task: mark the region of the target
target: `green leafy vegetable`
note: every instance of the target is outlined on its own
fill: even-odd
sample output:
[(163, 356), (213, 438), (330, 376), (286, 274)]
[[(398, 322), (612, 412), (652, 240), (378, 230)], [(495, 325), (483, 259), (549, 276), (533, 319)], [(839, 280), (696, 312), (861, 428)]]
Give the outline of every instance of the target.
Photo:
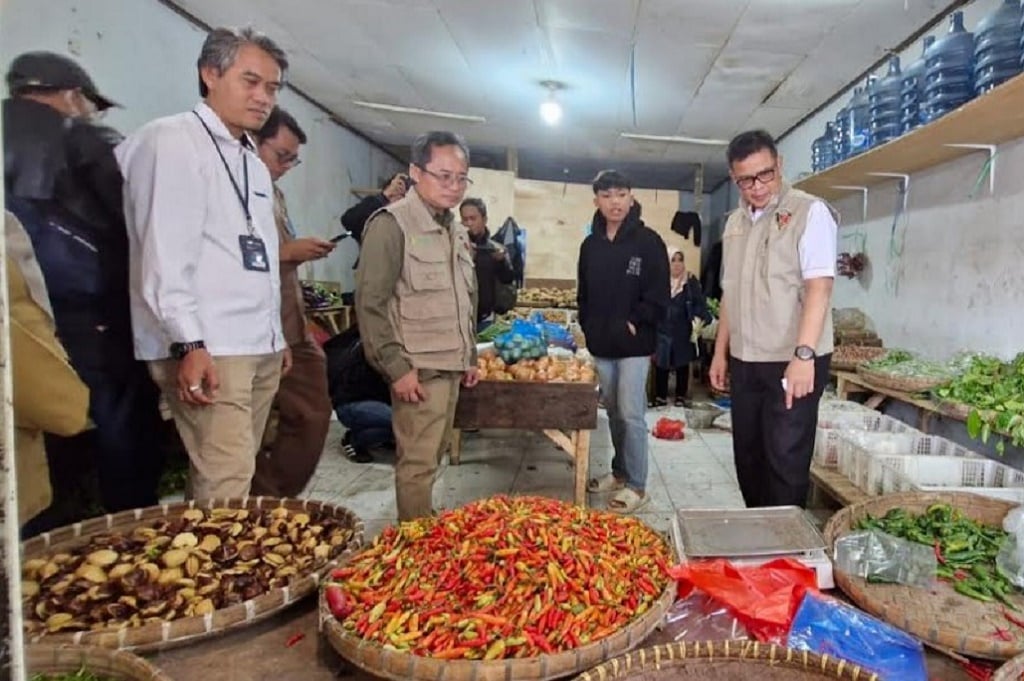
[(52, 674), (36, 674), (31, 677), (31, 681), (112, 681), (107, 677), (99, 677), (83, 667), (74, 673)]
[(949, 384), (936, 390), (935, 395), (943, 401), (963, 404), (972, 408), (966, 422), (969, 437), (986, 442), (994, 434), (1000, 435), (995, 447), (1000, 454), (1004, 453), (1007, 436), (1014, 446), (1024, 446), (1024, 353), (1020, 353), (1012, 362), (1004, 362), (997, 358), (983, 355), (975, 356), (965, 363), (962, 373)]

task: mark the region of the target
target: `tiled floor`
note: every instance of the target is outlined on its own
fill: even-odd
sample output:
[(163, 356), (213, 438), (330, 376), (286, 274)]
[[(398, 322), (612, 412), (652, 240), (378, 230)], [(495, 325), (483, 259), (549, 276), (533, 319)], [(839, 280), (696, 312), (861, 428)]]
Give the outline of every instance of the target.
[[(464, 435), (462, 464), (443, 467), (433, 493), (436, 507), (453, 507), (497, 493), (536, 494), (572, 500), (573, 472), (569, 458), (542, 434), (523, 431), (487, 431)], [(743, 507), (732, 462), (730, 433), (719, 431), (688, 431), (684, 441), (664, 441), (650, 437), (651, 456), (648, 483), (651, 500), (638, 516), (655, 528), (667, 532), (675, 509), (686, 507)], [(374, 464), (354, 464), (340, 454), (341, 425), (334, 422), (320, 465), (303, 496), (345, 505), (365, 521), (368, 539), (396, 520), (392, 453), (376, 452)], [(612, 455), (606, 415), (600, 411), (598, 428), (591, 436), (590, 477), (608, 472)], [(661, 416), (681, 418), (681, 409), (670, 408), (648, 412), (650, 426)], [(588, 503), (603, 508), (609, 494), (593, 495)]]

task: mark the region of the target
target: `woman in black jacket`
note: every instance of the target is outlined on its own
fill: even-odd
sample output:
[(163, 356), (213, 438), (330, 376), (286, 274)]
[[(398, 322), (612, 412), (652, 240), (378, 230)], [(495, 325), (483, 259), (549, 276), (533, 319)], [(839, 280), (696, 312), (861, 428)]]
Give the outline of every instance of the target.
[(655, 360), (655, 401), (651, 406), (667, 406), (669, 375), (673, 369), (676, 374), (675, 406), (682, 406), (688, 390), (689, 380), (689, 366), (698, 356), (697, 345), (691, 341), (694, 319), (700, 319), (705, 323), (710, 323), (712, 318), (699, 281), (686, 268), (683, 252), (670, 247), (671, 287), (671, 299), (665, 319), (659, 324)]

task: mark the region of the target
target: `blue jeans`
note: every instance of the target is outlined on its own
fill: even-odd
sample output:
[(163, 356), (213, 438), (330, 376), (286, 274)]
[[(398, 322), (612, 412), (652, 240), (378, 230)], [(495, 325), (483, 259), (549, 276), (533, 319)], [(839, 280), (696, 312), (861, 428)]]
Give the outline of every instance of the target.
[(351, 432), (350, 443), (355, 448), (364, 449), (370, 447), (394, 442), (394, 435), (392, 429), (392, 410), (390, 405), (377, 401), (360, 401), (336, 406), (336, 413), (340, 421)]
[(612, 473), (637, 492), (645, 492), (648, 469), (648, 435), (645, 417), (647, 405), (646, 387), (650, 361), (649, 356), (614, 359), (595, 358), (600, 385), (600, 393), (607, 412), (614, 451), (612, 463)]

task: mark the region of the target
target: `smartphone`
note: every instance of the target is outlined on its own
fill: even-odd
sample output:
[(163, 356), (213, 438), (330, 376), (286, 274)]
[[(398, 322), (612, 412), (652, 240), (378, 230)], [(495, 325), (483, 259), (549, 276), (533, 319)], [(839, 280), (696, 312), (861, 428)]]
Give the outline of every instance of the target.
[(337, 243), (351, 236), (351, 232), (345, 232), (328, 240), (332, 243)]

